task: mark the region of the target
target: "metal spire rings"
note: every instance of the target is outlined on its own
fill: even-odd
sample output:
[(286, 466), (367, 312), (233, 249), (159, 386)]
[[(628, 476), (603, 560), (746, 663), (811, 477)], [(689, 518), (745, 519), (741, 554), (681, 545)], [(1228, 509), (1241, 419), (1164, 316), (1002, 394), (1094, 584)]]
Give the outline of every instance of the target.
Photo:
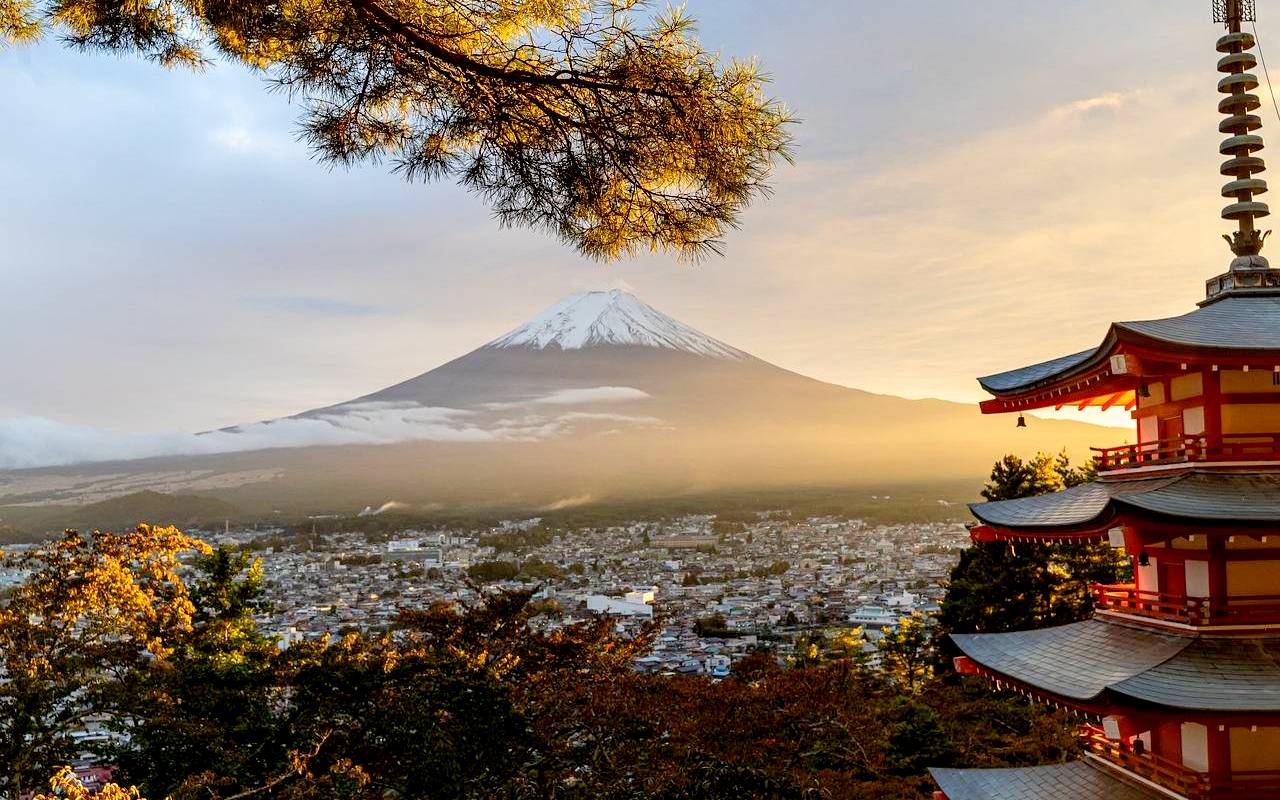
[(1250, 52), (1255, 46), (1254, 35), (1239, 31), (1238, 18), (1232, 31), (1218, 40), (1217, 50), (1225, 55), (1218, 61), (1218, 70), (1226, 74), (1218, 83), (1218, 90), (1227, 95), (1219, 104), (1219, 111), (1229, 116), (1220, 123), (1219, 131), (1229, 136), (1220, 144), (1220, 153), (1230, 158), (1221, 165), (1221, 173), (1231, 179), (1222, 187), (1222, 196), (1236, 200), (1222, 209), (1222, 218), (1237, 221), (1240, 228), (1233, 236), (1225, 236), (1237, 258), (1232, 268), (1265, 266), (1266, 262), (1259, 255), (1266, 235), (1255, 228), (1255, 219), (1269, 215), (1268, 205), (1256, 200), (1255, 196), (1267, 191), (1267, 183), (1253, 175), (1265, 170), (1265, 162), (1254, 154), (1264, 147), (1262, 137), (1253, 133), (1262, 127), (1261, 117), (1251, 113), (1261, 106), (1260, 97), (1250, 92), (1259, 86), (1258, 78), (1248, 71), (1257, 65), (1257, 58)]

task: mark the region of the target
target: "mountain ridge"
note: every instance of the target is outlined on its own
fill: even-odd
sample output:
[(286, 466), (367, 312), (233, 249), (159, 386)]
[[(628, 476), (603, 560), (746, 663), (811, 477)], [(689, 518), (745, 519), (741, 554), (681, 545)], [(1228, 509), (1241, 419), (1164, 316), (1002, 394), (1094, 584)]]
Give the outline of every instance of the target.
[(1002, 454), (1066, 449), (1079, 456), (1121, 434), (1076, 421), (1037, 420), (1029, 429), (1017, 429), (1008, 418), (982, 416), (976, 407), (932, 399), (910, 400), (831, 384), (771, 364), (673, 319), (622, 291), (573, 294), (495, 340), (417, 376), (342, 403), (190, 437), (148, 458), (0, 474), (0, 506), (6, 503), (80, 504), (143, 489), (216, 497), (254, 514), (283, 509), (309, 513), (339, 513), (396, 502), (538, 507), (596, 499), (726, 488), (856, 483), (866, 479), (979, 481)]

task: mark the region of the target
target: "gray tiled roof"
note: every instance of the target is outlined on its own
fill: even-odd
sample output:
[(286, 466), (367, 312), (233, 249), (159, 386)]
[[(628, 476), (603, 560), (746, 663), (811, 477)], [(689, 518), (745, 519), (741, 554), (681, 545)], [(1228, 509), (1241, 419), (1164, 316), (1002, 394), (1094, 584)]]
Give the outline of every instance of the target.
[(1102, 517), (1111, 502), (1111, 484), (1095, 481), (1058, 492), (1016, 499), (970, 504), (972, 513), (984, 522), (1005, 527), (1048, 527), (1081, 525)]
[(1247, 523), (1280, 522), (1280, 473), (1218, 473), (1193, 471), (1179, 476), (1116, 481), (1112, 480), (1095, 481), (1055, 493), (1011, 500), (973, 504), (969, 508), (980, 521), (995, 526), (1018, 529), (1044, 529), (1077, 527), (1093, 523), (1104, 524), (1115, 511), (1127, 508), (1189, 519)]
[(1106, 357), (1117, 339), (1139, 337), (1181, 347), (1222, 349), (1250, 352), (1280, 350), (1280, 298), (1268, 296), (1239, 296), (1225, 298), (1180, 316), (1164, 319), (1114, 323), (1101, 344), (1093, 349), (978, 379), (982, 387), (992, 394), (1011, 394), (1067, 376)]
[(1190, 474), (1152, 490), (1115, 496), (1119, 503), (1167, 515), (1229, 521), (1280, 521), (1280, 474), (1215, 474), (1206, 472)]
[(990, 392), (1015, 391), (1025, 386), (1033, 384), (1045, 379), (1067, 373), (1070, 369), (1086, 362), (1097, 352), (1097, 347), (1089, 350), (1009, 371), (979, 378), (979, 383)]
[(1143, 791), (1114, 777), (1085, 761), (1025, 768), (960, 770), (936, 768), (929, 770), (935, 781), (950, 800), (1150, 800), (1158, 796)]
[(1271, 712), (1280, 711), (1280, 638), (1259, 639), (1196, 639), (1175, 657), (1160, 665), (1110, 687), (1116, 693), (1168, 707), (1199, 710)]
[(1193, 639), (1131, 628), (1094, 619), (1077, 623), (1035, 630), (992, 634), (953, 634), (949, 637), (963, 653), (987, 668), (1057, 696), (1084, 701), (1095, 699), (1112, 684), (1132, 678), (1165, 662), (1190, 644)]
[(1116, 328), (1166, 342), (1197, 347), (1223, 348), (1249, 350), (1280, 350), (1280, 298), (1265, 296), (1250, 297), (1229, 297), (1177, 317), (1147, 321), (1120, 322), (1115, 324)]
[(990, 670), (1046, 692), (1069, 700), (1094, 701), (1107, 693), (1167, 707), (1203, 711), (1254, 713), (1280, 713), (1280, 637), (1240, 638), (1209, 638), (1159, 633), (1098, 619), (1033, 631), (987, 634), (952, 634), (950, 638), (965, 655)]

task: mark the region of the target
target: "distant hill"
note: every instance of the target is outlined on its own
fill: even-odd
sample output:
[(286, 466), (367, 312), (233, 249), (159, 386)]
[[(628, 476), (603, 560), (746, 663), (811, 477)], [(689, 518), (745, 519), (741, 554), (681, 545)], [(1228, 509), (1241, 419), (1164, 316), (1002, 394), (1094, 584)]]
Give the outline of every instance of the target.
[[(138, 489), (219, 499), (262, 521), (313, 514), (354, 514), (363, 509), (519, 508), (552, 511), (586, 505), (731, 490), (950, 481), (971, 482), (975, 493), (999, 456), (1065, 448), (1078, 460), (1087, 458), (1089, 445), (1121, 444), (1125, 432), (1071, 421), (1037, 419), (1021, 429), (1007, 416), (983, 416), (974, 405), (880, 395), (822, 382), (775, 366), (674, 320), (625, 292), (575, 294), (485, 346), (409, 380), (349, 401), (277, 419), (189, 436), (189, 452), (136, 460), (0, 472), (0, 521), (12, 520), (40, 506), (82, 506), (73, 516), (92, 525), (172, 517), (174, 507), (182, 520), (230, 517), (230, 508), (141, 503)], [(125, 506), (99, 502), (122, 495)]]
[(214, 498), (189, 495), (174, 495), (148, 490), (144, 490), (71, 509), (53, 507), (49, 509), (42, 523), (45, 528), (62, 528), (123, 530), (144, 523), (159, 525), (174, 525), (180, 528), (218, 525), (224, 521), (238, 519), (242, 514), (241, 510), (228, 502)]

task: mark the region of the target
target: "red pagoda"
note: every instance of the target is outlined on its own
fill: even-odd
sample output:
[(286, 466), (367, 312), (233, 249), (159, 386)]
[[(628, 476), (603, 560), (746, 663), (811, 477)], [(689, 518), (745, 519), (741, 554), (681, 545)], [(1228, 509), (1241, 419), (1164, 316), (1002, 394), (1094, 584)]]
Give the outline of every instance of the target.
[(1210, 279), (1197, 310), (1174, 318), (1114, 323), (1098, 347), (979, 380), (992, 398), (982, 404), (983, 413), (1017, 413), (1049, 407), (1124, 407), (1136, 419), (1136, 444), (1097, 450), (1098, 480), (1054, 494), (973, 505), (975, 541), (1034, 542), (1107, 541), (1133, 558), (1134, 583), (1094, 587), (1097, 612), (1090, 620), (1058, 627), (1007, 633), (952, 635), (959, 669), (1084, 716), (1085, 755), (1077, 762), (1025, 769), (933, 770), (940, 800), (1129, 800), (1166, 797), (1195, 800), (1280, 798), (1280, 275), (1260, 254), (1265, 236), (1254, 225), (1269, 209), (1255, 198), (1268, 187), (1254, 175), (1262, 170), (1258, 85), (1254, 36), (1241, 28), (1253, 18), (1253, 0), (1216, 0), (1215, 16), (1229, 31), (1218, 41), (1220, 80), (1226, 206), (1221, 216), (1238, 224), (1228, 241), (1235, 256), (1227, 272)]

